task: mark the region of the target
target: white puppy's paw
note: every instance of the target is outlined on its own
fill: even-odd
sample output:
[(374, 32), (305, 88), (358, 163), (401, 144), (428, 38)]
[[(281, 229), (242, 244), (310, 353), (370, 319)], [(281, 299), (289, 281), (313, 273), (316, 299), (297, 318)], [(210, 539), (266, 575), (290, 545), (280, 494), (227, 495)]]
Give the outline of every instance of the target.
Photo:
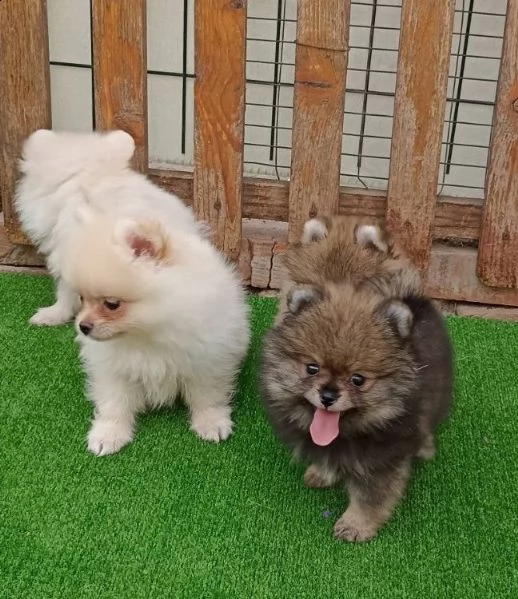
[(41, 308), (30, 318), (29, 322), (34, 325), (43, 326), (52, 326), (64, 324), (68, 322), (72, 319), (72, 315), (67, 311), (65, 312), (61, 307), (54, 305)]
[(193, 410), (191, 418), (191, 430), (197, 434), (200, 438), (208, 441), (217, 442), (225, 440), (231, 435), (233, 424), (230, 415), (230, 408), (226, 406), (222, 407), (209, 407), (202, 410)]
[(131, 442), (133, 438), (132, 428), (117, 422), (107, 421), (94, 421), (94, 422), (87, 436), (87, 447), (90, 452), (100, 457), (118, 452), (124, 446)]

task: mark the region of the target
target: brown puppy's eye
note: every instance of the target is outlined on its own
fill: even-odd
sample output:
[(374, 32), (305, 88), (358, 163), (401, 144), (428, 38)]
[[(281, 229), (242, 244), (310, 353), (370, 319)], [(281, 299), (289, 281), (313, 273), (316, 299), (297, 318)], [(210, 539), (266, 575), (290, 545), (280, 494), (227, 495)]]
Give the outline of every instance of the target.
[(354, 387), (358, 387), (358, 388), (363, 386), (365, 382), (365, 378), (362, 374), (355, 373), (351, 376), (350, 381)]
[(106, 299), (103, 303), (106, 308), (111, 311), (113, 311), (117, 310), (120, 306), (120, 301), (116, 300), (110, 300)]
[(319, 365), (314, 363), (311, 363), (306, 365), (306, 371), (308, 375), (313, 376), (317, 374), (318, 374), (319, 370), (320, 370)]
[(80, 302), (83, 303), (84, 299), (82, 295), (80, 295), (79, 298)]

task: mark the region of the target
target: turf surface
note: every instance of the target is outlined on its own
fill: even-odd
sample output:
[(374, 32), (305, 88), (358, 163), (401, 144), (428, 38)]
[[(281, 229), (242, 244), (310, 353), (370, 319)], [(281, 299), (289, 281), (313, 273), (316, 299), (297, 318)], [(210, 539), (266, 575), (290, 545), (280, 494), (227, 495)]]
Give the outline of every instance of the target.
[(2, 274), (0, 284), (0, 597), (21, 598), (259, 597), (266, 598), (518, 597), (518, 326), (499, 322), (452, 318), (448, 321), (456, 349), (457, 376), (453, 417), (440, 431), (438, 456), (433, 463), (418, 465), (405, 501), (377, 539), (365, 545), (350, 545), (332, 540), (333, 520), (344, 510), (346, 498), (339, 490), (317, 491), (302, 487), (302, 466), (292, 463), (286, 450), (276, 442), (265, 419), (254, 387), (259, 337), (271, 321), (275, 307), (274, 300), (252, 298), (255, 338), (241, 376), (235, 412), (236, 432), (230, 440), (217, 446), (201, 442), (189, 432), (185, 409), (166, 410), (142, 417), (135, 442), (115, 456), (96, 458), (85, 451), (84, 440), (92, 410), (85, 400), (72, 327), (36, 329), (26, 323), (35, 308), (52, 300), (52, 284), (45, 278)]

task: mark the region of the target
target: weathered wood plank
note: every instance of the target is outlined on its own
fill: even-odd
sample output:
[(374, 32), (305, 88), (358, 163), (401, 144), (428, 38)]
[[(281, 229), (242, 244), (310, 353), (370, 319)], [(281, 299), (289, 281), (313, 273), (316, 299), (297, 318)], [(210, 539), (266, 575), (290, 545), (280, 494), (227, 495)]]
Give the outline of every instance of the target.
[(243, 0), (195, 0), (195, 66), (196, 76), (194, 90), (194, 158), (195, 166), (193, 207), (198, 217), (210, 223), (215, 244), (231, 259), (237, 259), (241, 248), (241, 217), (244, 128), (245, 88), (246, 4)]
[(0, 266), (37, 267), (43, 267), (45, 263), (43, 258), (32, 245), (24, 244), (17, 244), (12, 242), (8, 235), (0, 217)]
[(299, 240), (304, 221), (321, 213), (334, 213), (338, 210), (340, 165), (349, 33), (350, 0), (299, 0), (298, 9), (292, 144), (291, 179), (289, 202), (289, 242)]
[(504, 320), (515, 322), (518, 322), (518, 308), (512, 307), (504, 307), (462, 302), (456, 305), (455, 313), (460, 316), (474, 317), (487, 319)]
[(508, 5), (503, 47), (494, 113), (486, 185), (486, 198), (483, 215), (478, 261), (478, 274), (485, 284), (495, 287), (518, 288), (518, 282), (518, 0), (509, 0)]
[[(436, 211), (433, 232), (434, 239), (450, 239), (462, 242), (472, 242), (478, 240), (482, 207), (482, 201), (477, 199), (446, 197), (439, 197)], [(288, 222), (289, 182), (251, 178), (243, 179), (243, 218), (262, 219)], [(386, 214), (386, 194), (382, 192), (341, 187), (340, 191), (338, 212), (343, 215), (370, 218), (377, 222), (383, 222)], [(193, 174), (188, 172), (157, 169), (151, 169), (149, 175), (153, 181), (168, 191), (177, 195), (188, 205), (192, 205), (193, 191)]]
[(518, 290), (514, 289), (495, 288), (486, 286), (480, 281), (477, 275), (477, 250), (473, 248), (452, 248), (445, 246), (433, 247), (427, 277), (426, 292), (434, 298), (498, 305), (518, 306)]
[(433, 229), (433, 239), (454, 240), (461, 242), (473, 242), (478, 240), (480, 235), (480, 226), (483, 200), (471, 198), (462, 198), (442, 196), (438, 198), (435, 214)]
[(240, 259), (240, 271), (243, 277), (249, 272), (248, 283), (252, 288), (262, 289), (275, 288), (277, 284), (276, 278), (277, 274), (275, 260), (279, 247), (284, 248), (288, 230), (287, 223), (244, 219), (243, 224), (243, 236), (248, 246), (248, 264)]
[(148, 169), (147, 96), (146, 0), (92, 0), (92, 40), (95, 110), (95, 127), (102, 130), (121, 129), (131, 134), (137, 144), (133, 162), (134, 167), (143, 172)]
[(45, 0), (9, 0), (0, 3), (0, 129), (2, 137), (0, 152), (0, 195), (5, 221), (4, 226), (10, 241), (14, 243), (25, 244), (30, 243), (21, 231), (13, 204), (14, 190), (17, 177), (17, 165), (23, 140), (37, 128), (51, 128), (50, 82), (48, 54), (47, 8)]
[(387, 222), (389, 228), (399, 233), (418, 267), (423, 269), (427, 266), (432, 240), (445, 106), (455, 0), (403, 0), (393, 128), (387, 206)]

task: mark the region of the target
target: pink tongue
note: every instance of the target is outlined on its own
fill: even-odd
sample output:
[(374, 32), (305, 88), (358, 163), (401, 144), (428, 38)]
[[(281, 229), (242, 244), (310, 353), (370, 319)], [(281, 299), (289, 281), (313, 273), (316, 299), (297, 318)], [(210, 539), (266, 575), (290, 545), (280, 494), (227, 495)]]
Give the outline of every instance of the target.
[(339, 422), (340, 412), (336, 411), (328, 411), (318, 408), (317, 407), (310, 428), (311, 437), (314, 443), (320, 446), (327, 446), (339, 435)]

